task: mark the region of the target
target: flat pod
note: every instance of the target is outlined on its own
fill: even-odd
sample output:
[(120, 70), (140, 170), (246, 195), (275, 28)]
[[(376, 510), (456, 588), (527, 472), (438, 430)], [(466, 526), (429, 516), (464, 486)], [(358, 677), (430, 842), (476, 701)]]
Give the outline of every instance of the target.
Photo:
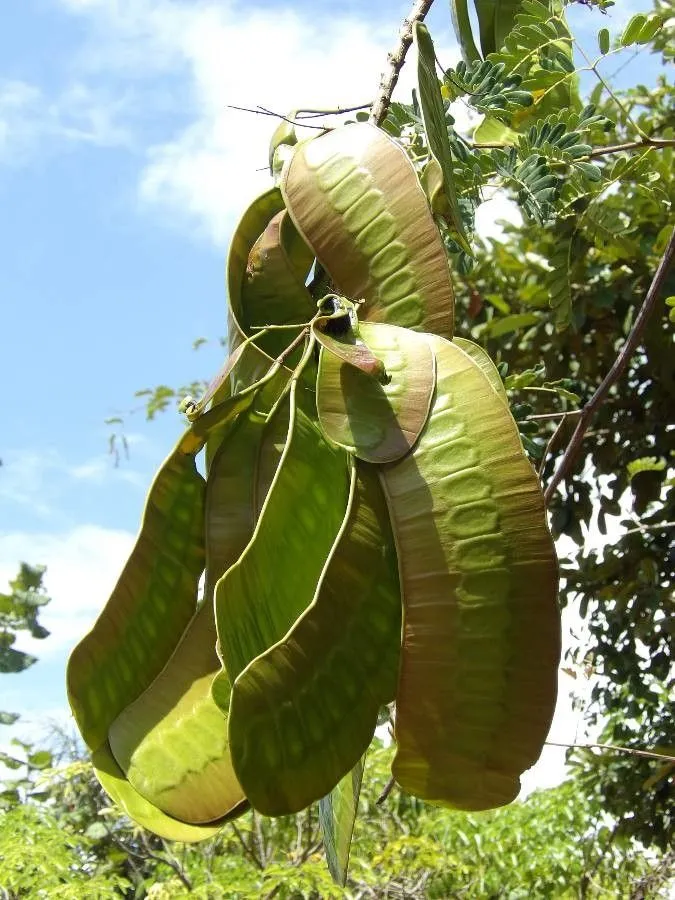
[(457, 346), (430, 336), (437, 363), (437, 387), (430, 417), (413, 452), (398, 463), (381, 469), (397, 546), (404, 607), (404, 624), (395, 734), (398, 747), (392, 773), (403, 789), (422, 798), (467, 810), (489, 809), (512, 801), (519, 791), (519, 775), (537, 761), (553, 715), (560, 648), (560, 626), (557, 605), (557, 567), (539, 483), (522, 450), (517, 429), (508, 409), (478, 365)]
[(393, 699), (398, 672), (401, 625), (401, 604), (394, 544), (385, 501), (374, 468), (362, 463), (353, 469), (349, 502), (340, 532), (323, 569), (311, 603), (281, 639), (250, 662), (233, 683), (229, 729), (234, 768), (253, 807), (267, 815), (283, 815), (299, 811), (328, 793), (358, 762), (372, 740), (380, 707)]
[(194, 456), (182, 449), (185, 436), (159, 470), (149, 491), (139, 535), (131, 554), (107, 603), (91, 630), (73, 650), (67, 665), (67, 686), (70, 705), (85, 743), (93, 751), (106, 742), (110, 724), (158, 675), (171, 655), (196, 610), (198, 583), (204, 568), (204, 511), (205, 481), (196, 469)]
[(478, 365), (488, 380), (495, 391), (508, 406), (508, 398), (504, 384), (497, 368), (486, 350), (479, 345), (469, 340), (455, 336), (452, 341)]
[[(143, 797), (129, 783), (113, 757), (107, 742), (93, 754), (92, 759), (94, 772), (102, 787), (115, 803), (119, 805), (129, 817), (144, 828), (167, 840), (192, 843), (214, 837), (222, 827), (223, 823), (205, 825), (193, 825), (180, 822), (163, 812)], [(246, 811), (248, 805), (244, 802), (227, 819), (232, 818)]]
[(284, 209), (284, 203), (280, 190), (275, 187), (258, 196), (245, 211), (234, 232), (229, 250), (226, 269), (226, 275), (228, 299), (228, 341), (230, 352), (234, 351), (246, 337), (242, 295), (245, 286), (247, 267), (251, 250), (274, 216)]
[(141, 795), (163, 811), (185, 823), (199, 824), (220, 820), (246, 800), (232, 768), (227, 737), (227, 709), (218, 708), (211, 697), (211, 682), (222, 666), (216, 652), (217, 637), (213, 603), (213, 588), (226, 569), (238, 559), (252, 535), (255, 525), (259, 450), (265, 431), (265, 416), (252, 410), (239, 420), (214, 457), (207, 482), (205, 510), (206, 551), (206, 580), (204, 601), (163, 670), (141, 696), (124, 710), (110, 726), (109, 740), (112, 753), (129, 782)]
[[(315, 305), (305, 283), (314, 257), (297, 234), (287, 212), (283, 210), (273, 217), (250, 251), (242, 291), (242, 305), (243, 327), (247, 334), (253, 334), (255, 328), (270, 325), (285, 325), (306, 323), (315, 312)], [(255, 343), (274, 358), (286, 348), (297, 332), (289, 330), (276, 331), (272, 330)]]
[[(233, 682), (250, 661), (279, 640), (311, 601), (324, 564), (341, 524), (346, 506), (348, 489), (346, 460), (343, 451), (329, 445), (318, 429), (296, 405), (296, 382), (291, 387), (289, 402), (291, 413), (286, 445), (251, 541), (241, 557), (218, 582), (215, 593), (216, 615), (220, 648), (229, 683)], [(223, 698), (216, 683), (213, 691), (219, 703)]]
[(359, 332), (368, 347), (382, 363), (390, 381), (383, 384), (322, 348), (317, 379), (317, 408), (320, 426), (327, 437), (364, 461), (379, 464), (395, 461), (408, 453), (418, 439), (428, 417), (435, 384), (435, 365), (434, 356), (426, 336), (395, 326), (372, 323), (360, 323)]
[(284, 170), (281, 186), (288, 210), (298, 230), (332, 278), (339, 292), (355, 300), (365, 300), (363, 318), (452, 337), (454, 297), (446, 252), (416, 174), (402, 147), (378, 128), (365, 122), (343, 126), (299, 145)]

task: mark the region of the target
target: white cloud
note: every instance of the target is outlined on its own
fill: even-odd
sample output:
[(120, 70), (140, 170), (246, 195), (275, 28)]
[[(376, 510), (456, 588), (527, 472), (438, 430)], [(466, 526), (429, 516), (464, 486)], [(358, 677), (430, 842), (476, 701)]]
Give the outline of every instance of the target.
[(129, 133), (116, 122), (124, 103), (123, 99), (113, 99), (80, 83), (73, 84), (52, 99), (38, 87), (23, 81), (11, 80), (0, 80), (0, 161), (11, 164), (23, 164), (35, 150), (47, 147), (52, 149), (64, 142), (85, 143), (100, 146), (115, 146), (129, 143)]
[[(283, 114), (298, 106), (329, 108), (365, 103), (374, 96), (399, 24), (392, 16), (379, 23), (352, 15), (276, 7), (273, 16), (262, 6), (209, 0), (193, 3), (157, 0), (61, 0), (69, 11), (88, 17), (93, 29), (91, 46), (81, 54), (80, 63), (88, 70), (107, 68), (120, 76), (178, 75), (176, 91), (188, 105), (189, 123), (148, 147), (146, 164), (139, 178), (139, 194), (142, 204), (157, 211), (165, 221), (200, 232), (223, 247), (235, 222), (251, 199), (269, 183), (266, 171), (267, 145), (276, 122), (268, 117), (228, 109), (228, 105), (263, 107)], [(397, 95), (407, 99), (414, 80), (413, 65), (405, 66)], [(457, 58), (457, 49), (439, 45), (439, 56), (447, 62)]]
[[(4, 506), (13, 505), (28, 509), (38, 518), (44, 519), (53, 514), (73, 487), (73, 482), (101, 485), (105, 483), (128, 484), (144, 489), (148, 478), (128, 463), (115, 468), (110, 455), (102, 453), (79, 462), (68, 462), (55, 450), (46, 448), (38, 452), (30, 449), (8, 449), (3, 455), (0, 471), (0, 499)], [(133, 437), (134, 443), (140, 443)]]
[(92, 525), (82, 525), (62, 533), (36, 532), (19, 532), (0, 536), (0, 591), (15, 576), (20, 561), (47, 566), (44, 584), (52, 600), (42, 611), (39, 619), (52, 634), (45, 640), (39, 641), (26, 636), (17, 637), (17, 646), (44, 659), (61, 655), (65, 649), (73, 645), (89, 628), (107, 600), (133, 544), (134, 537), (130, 532), (103, 528)]

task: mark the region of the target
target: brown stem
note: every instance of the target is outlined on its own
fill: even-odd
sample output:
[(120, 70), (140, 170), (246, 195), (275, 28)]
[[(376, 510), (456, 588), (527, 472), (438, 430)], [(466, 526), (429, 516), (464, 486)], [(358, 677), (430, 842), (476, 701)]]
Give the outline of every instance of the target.
[(244, 854), (255, 867), (262, 871), (264, 869), (264, 865), (247, 844), (237, 826), (231, 822), (231, 826), (235, 835), (241, 844)]
[(563, 414), (562, 418), (549, 439), (543, 453), (538, 471), (539, 480), (541, 480), (544, 472), (545, 466), (549, 456), (557, 444), (558, 440), (567, 421), (567, 414)]
[(604, 749), (636, 756), (668, 762), (675, 762), (675, 756), (643, 750), (603, 743), (568, 744), (563, 742), (545, 741), (545, 745), (573, 749)]
[[(648, 147), (653, 147), (659, 149), (675, 146), (675, 139), (662, 139), (646, 137), (641, 139), (594, 149), (590, 154), (580, 159), (592, 159), (601, 157), (607, 155)], [(506, 142), (481, 142), (469, 144), (474, 149), (504, 149), (514, 145)]]
[(393, 777), (391, 777), (385, 786), (383, 790), (377, 800), (375, 805), (379, 806), (383, 804), (386, 800), (390, 794), (392, 790), (395, 785), (395, 781)]
[(627, 151), (644, 147), (649, 147), (662, 148), (675, 146), (675, 140), (667, 139), (660, 139), (647, 137), (642, 139), (615, 145), (611, 145), (606, 147), (600, 147), (595, 149), (589, 154), (588, 158), (597, 158), (605, 155)]
[(423, 21), (432, 6), (433, 0), (415, 0), (411, 12), (403, 22), (400, 30), (398, 43), (394, 51), (388, 54), (388, 67), (382, 75), (380, 83), (378, 95), (371, 110), (370, 119), (372, 123), (379, 126), (386, 116), (391, 100), (392, 94), (397, 82), (409, 48), (412, 42), (413, 26), (416, 21)]
[(675, 229), (664, 252), (631, 330), (616, 360), (589, 402), (585, 405), (571, 439), (564, 453), (560, 464), (554, 473), (545, 491), (545, 498), (547, 505), (551, 501), (560, 482), (569, 474), (592, 418), (603, 403), (608, 393), (624, 372), (633, 354), (639, 345), (648, 321), (654, 309), (662, 287), (675, 256)]

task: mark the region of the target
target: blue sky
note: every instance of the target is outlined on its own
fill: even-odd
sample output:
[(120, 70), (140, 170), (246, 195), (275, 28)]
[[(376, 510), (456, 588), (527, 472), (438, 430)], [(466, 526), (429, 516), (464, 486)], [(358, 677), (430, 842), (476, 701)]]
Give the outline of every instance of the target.
[[(48, 565), (47, 586), (53, 598), (43, 617), (53, 636), (35, 645), (22, 640), (41, 660), (21, 676), (2, 676), (0, 708), (25, 712), (24, 731), (65, 709), (64, 669), (67, 652), (99, 611), (132, 544), (149, 480), (182, 428), (173, 411), (146, 425), (140, 412), (125, 418), (132, 457), (115, 469), (106, 451), (106, 417), (132, 409), (134, 390), (163, 382), (173, 386), (213, 374), (222, 362), (218, 339), (225, 331), (224, 258), (231, 229), (246, 204), (264, 186), (269, 120), (227, 109), (227, 104), (262, 105), (282, 112), (300, 104), (330, 106), (367, 102), (376, 90), (382, 65), (409, 4), (382, 0), (368, 2), (254, 3), (175, 0), (26, 0), (4, 5), (0, 41), (0, 253), (3, 326), (0, 336), (0, 365), (7, 398), (0, 443), (0, 581), (13, 577), (20, 559)], [(647, 0), (620, 1), (612, 17), (573, 10), (593, 51), (590, 35), (606, 23), (617, 30), (632, 11), (650, 8)], [(453, 62), (458, 55), (452, 39), (447, 4), (440, 3), (429, 20), (442, 61)], [(497, 201), (485, 223), (509, 211)], [(190, 347), (202, 335), (212, 340), (196, 353)], [(654, 67), (642, 63), (641, 78), (653, 77)], [(400, 96), (407, 99), (412, 81), (406, 75)]]

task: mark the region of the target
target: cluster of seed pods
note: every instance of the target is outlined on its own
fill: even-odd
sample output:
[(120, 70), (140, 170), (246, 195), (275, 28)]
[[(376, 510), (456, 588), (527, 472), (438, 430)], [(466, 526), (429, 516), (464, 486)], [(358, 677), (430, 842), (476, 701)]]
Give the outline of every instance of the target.
[[(371, 124), (355, 122), (294, 146), (276, 185), (250, 205), (233, 236), (228, 262), (229, 359), (201, 402), (185, 406), (190, 426), (154, 479), (136, 545), (103, 612), (68, 661), (68, 690), (73, 712), (105, 790), (140, 824), (166, 838), (189, 841), (207, 837), (250, 806), (270, 816), (294, 813), (319, 800), (329, 863), (336, 878), (343, 881), (363, 764), (382, 707), (395, 701), (393, 777), (405, 792), (466, 811), (500, 806), (517, 797), (520, 774), (538, 759), (554, 710), (559, 644), (556, 563), (538, 480), (523, 451), (499, 375), (481, 347), (453, 336), (453, 294), (447, 254), (415, 170), (399, 143)], [(205, 478), (196, 466), (205, 449)]]

